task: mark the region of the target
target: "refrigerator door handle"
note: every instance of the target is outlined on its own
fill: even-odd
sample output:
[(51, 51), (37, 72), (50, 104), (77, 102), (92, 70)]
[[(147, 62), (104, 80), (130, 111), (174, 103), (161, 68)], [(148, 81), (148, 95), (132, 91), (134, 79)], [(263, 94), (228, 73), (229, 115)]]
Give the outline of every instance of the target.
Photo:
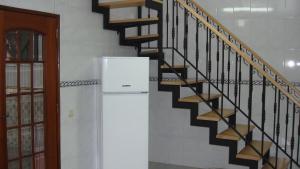
[(133, 85), (127, 84), (123, 84), (122, 87), (131, 87)]

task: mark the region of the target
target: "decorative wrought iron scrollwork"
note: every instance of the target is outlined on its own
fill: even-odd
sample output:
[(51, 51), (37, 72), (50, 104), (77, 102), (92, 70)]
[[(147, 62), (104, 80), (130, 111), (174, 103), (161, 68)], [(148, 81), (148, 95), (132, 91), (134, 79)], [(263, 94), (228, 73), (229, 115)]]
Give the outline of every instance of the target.
[(218, 36), (214, 33), (212, 33), (211, 36), (212, 39), (214, 39)]

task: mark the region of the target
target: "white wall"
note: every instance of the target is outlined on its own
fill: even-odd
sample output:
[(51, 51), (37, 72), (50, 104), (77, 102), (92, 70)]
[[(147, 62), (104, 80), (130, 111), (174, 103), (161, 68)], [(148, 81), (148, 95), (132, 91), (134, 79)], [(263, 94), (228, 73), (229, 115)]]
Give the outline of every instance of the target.
[[(0, 5), (4, 5), (41, 11), (59, 14), (61, 21), (61, 40), (60, 38), (61, 73), (60, 71), (61, 81), (67, 81), (93, 79), (99, 78), (94, 76), (93, 64), (94, 58), (105, 55), (136, 55), (135, 49), (128, 47), (122, 47), (118, 45), (119, 41), (117, 33), (112, 31), (103, 30), (102, 15), (91, 11), (91, 4), (92, 0), (6, 0), (0, 0)], [(96, 109), (95, 86), (80, 86), (78, 87), (71, 87), (61, 88), (61, 147), (62, 169), (96, 169)], [(132, 15), (132, 13), (127, 14)]]
[[(299, 38), (300, 30), (300, 1), (296, 0), (226, 0), (221, 2), (217, 0), (197, 0), (199, 4), (209, 11), (214, 16), (219, 20), (242, 40), (245, 42), (262, 56), (266, 60), (272, 65), (285, 75), (292, 81), (300, 81), (300, 76), (296, 73), (300, 71), (300, 66), (296, 66), (292, 68), (287, 66), (287, 62), (291, 60), (300, 63), (300, 42)], [(251, 11), (238, 12), (237, 8), (243, 7), (251, 8)], [(224, 12), (224, 10), (229, 10), (235, 7), (235, 11), (231, 12)], [(263, 10), (267, 9), (267, 12), (254, 12), (258, 9)]]

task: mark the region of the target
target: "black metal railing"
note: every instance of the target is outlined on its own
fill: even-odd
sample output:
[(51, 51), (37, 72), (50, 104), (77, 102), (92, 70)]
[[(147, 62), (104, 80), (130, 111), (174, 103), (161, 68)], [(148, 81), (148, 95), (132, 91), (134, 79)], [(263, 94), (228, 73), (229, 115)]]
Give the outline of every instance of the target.
[[(242, 116), (232, 121), (228, 121), (229, 127), (233, 127), (237, 122), (241, 123), (243, 122), (247, 123), (249, 134), (251, 129), (250, 125), (254, 125), (257, 129), (252, 137), (242, 137), (246, 144), (250, 143), (252, 139), (256, 138), (262, 141), (261, 149), (257, 150), (253, 147), (257, 153), (261, 155), (264, 162), (269, 164), (273, 168), (277, 168), (278, 163), (271, 164), (264, 155), (265, 142), (272, 142), (273, 144), (270, 155), (275, 157), (276, 161), (280, 158), (286, 158), (290, 160), (290, 168), (296, 167), (300, 167), (299, 158), (300, 126), (299, 122), (300, 116), (297, 112), (297, 108), (299, 108), (299, 102), (295, 102), (295, 98), (286, 94), (296, 93), (288, 87), (282, 87), (283, 83), (274, 72), (270, 77), (270, 70), (268, 65), (262, 64), (255, 58), (253, 53), (249, 53), (242, 44), (237, 42), (230, 34), (226, 32), (208, 16), (202, 11), (192, 5), (189, 0), (169, 0), (164, 8), (168, 8), (164, 12), (168, 19), (163, 23), (169, 26), (163, 27), (170, 30), (163, 31), (171, 35), (164, 35), (165, 49), (171, 50), (171, 57), (166, 57), (164, 61), (171, 66), (178, 64), (189, 65), (196, 74), (189, 74), (190, 78), (195, 78), (197, 82), (199, 80), (207, 80), (207, 88), (209, 98), (214, 91), (222, 94), (221, 101), (221, 115), (223, 115), (225, 106), (229, 105), (234, 108), (237, 116)], [(256, 81), (261, 81), (260, 85), (255, 85)], [(248, 61), (245, 55), (251, 59)], [(246, 120), (239, 119), (244, 117)], [(195, 91), (196, 94), (200, 94)], [(226, 122), (226, 119), (222, 119)]]
[[(206, 80), (208, 98), (213, 92), (217, 92), (221, 94), (220, 106), (221, 112), (220, 116), (225, 123), (234, 130), (235, 130), (245, 143), (253, 148), (255, 152), (261, 156), (263, 160), (275, 169), (278, 165), (277, 161), (281, 158), (287, 158), (290, 162), (290, 169), (295, 167), (299, 169), (300, 131), (300, 114), (296, 112), (299, 110), (298, 91), (292, 86), (279, 74), (269, 65), (259, 57), (235, 36), (221, 25), (205, 11), (195, 4), (194, 0), (165, 0), (163, 13), (157, 13), (160, 19), (160, 23), (157, 28), (158, 33), (164, 38), (164, 42), (158, 41), (157, 46), (160, 50), (165, 49), (166, 57), (160, 57), (159, 63), (168, 65), (171, 69), (175, 64), (182, 64), (190, 67), (189, 72), (189, 77), (193, 78), (197, 81), (202, 80)], [(251, 130), (251, 126), (255, 126), (257, 130), (252, 134), (245, 137), (234, 128), (237, 123), (246, 123), (248, 127), (248, 134)], [(268, 157), (263, 154), (266, 142), (273, 142), (273, 147), (270, 151), (270, 155), (275, 157), (276, 161), (275, 164), (269, 162)], [(236, 114), (236, 118), (228, 120), (223, 117), (225, 106), (233, 107)], [(249, 143), (254, 139), (258, 139), (262, 141), (261, 147), (258, 150)], [(143, 48), (153, 48), (150, 43), (138, 47), (139, 52)], [(187, 85), (195, 93), (204, 100), (198, 91), (191, 86)], [(138, 16), (142, 18), (143, 12), (142, 8), (138, 8)], [(145, 12), (148, 17), (151, 17), (151, 12), (149, 8)], [(185, 82), (186, 82), (173, 68), (174, 73)], [(218, 113), (210, 103), (206, 102), (209, 107)], [(151, 31), (151, 26), (147, 26), (147, 31), (149, 35)], [(141, 34), (143, 27), (138, 27), (138, 34)], [(159, 70), (159, 80), (162, 80), (162, 75)]]
[(240, 47), (240, 50), (244, 51), (247, 55), (249, 58), (254, 56), (254, 58), (253, 62), (257, 63), (263, 70), (264, 68), (270, 77), (271, 77), (278, 82), (281, 86), (283, 88), (296, 98), (300, 100), (300, 90), (298, 89), (291, 83), (282, 75), (277, 71), (261, 57), (251, 48), (243, 42), (235, 35), (215, 18), (211, 15), (202, 7), (194, 0), (185, 0), (186, 4), (187, 4), (195, 11), (199, 11), (197, 13), (207, 19), (207, 21), (212, 24), (210, 25), (212, 26), (229, 39), (235, 46)]

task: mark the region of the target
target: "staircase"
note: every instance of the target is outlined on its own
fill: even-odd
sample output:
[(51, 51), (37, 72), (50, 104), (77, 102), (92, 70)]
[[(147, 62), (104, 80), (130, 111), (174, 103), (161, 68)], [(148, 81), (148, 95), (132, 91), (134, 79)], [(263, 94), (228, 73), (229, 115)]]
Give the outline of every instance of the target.
[[(300, 168), (299, 156), (300, 142), (300, 117), (299, 113), (300, 103), (300, 91), (264, 60), (252, 49), (231, 32), (193, 0), (126, 0), (110, 2), (100, 2), (93, 0), (92, 5), (92, 11), (103, 14), (103, 28), (117, 31), (120, 37), (120, 45), (132, 46), (136, 48), (140, 57), (150, 57), (150, 59), (158, 60), (158, 90), (172, 92), (172, 104), (174, 108), (186, 109), (190, 110), (191, 126), (209, 127), (209, 144), (229, 147), (229, 163), (248, 167), (252, 169), (293, 169)], [(110, 19), (111, 10), (128, 8), (136, 7), (137, 18), (113, 20)], [(136, 36), (127, 36), (125, 30), (129, 28), (137, 28)], [(181, 96), (181, 91), (184, 87), (188, 89), (194, 94), (186, 96)], [(209, 112), (199, 112), (199, 103), (209, 108)], [(226, 124), (226, 129), (219, 131), (221, 122)], [(175, 74), (177, 78), (165, 78)], [(244, 143), (242, 147), (240, 143)]]

